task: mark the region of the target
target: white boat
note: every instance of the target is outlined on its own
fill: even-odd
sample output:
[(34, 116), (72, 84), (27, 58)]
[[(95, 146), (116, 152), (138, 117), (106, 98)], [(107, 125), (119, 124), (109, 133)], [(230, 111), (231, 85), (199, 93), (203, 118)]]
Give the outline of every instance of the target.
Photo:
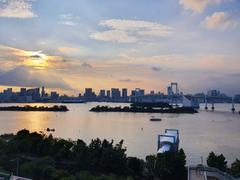
[(162, 153), (170, 151), (174, 152), (178, 151), (179, 143), (179, 131), (175, 129), (165, 129), (165, 134), (163, 135), (158, 135), (158, 146), (157, 153)]

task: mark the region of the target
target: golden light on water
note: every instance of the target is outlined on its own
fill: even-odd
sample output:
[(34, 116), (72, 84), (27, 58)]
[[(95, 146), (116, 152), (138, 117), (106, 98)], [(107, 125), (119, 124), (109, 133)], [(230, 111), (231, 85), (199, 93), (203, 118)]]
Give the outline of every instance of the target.
[(30, 51), (26, 52), (25, 51), (25, 56), (28, 58), (24, 60), (24, 63), (25, 65), (37, 68), (42, 69), (46, 68), (48, 65), (48, 56), (40, 51), (33, 52)]

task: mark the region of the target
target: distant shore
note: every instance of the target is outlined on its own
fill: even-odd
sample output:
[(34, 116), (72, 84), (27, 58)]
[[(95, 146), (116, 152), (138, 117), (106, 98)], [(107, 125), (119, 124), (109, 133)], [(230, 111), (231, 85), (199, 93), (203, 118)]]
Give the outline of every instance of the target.
[(95, 112), (123, 112), (140, 113), (180, 113), (191, 114), (198, 113), (198, 111), (196, 109), (192, 108), (180, 107), (170, 108), (152, 109), (154, 108), (144, 108), (130, 107), (126, 106), (122, 107), (121, 106), (117, 107), (101, 106), (97, 106), (92, 108), (91, 107), (90, 111)]
[(46, 111), (61, 112), (66, 112), (70, 110), (66, 107), (68, 106), (58, 106), (56, 105), (51, 107), (43, 106), (32, 106), (26, 105), (28, 106), (14, 106), (0, 107), (0, 111)]

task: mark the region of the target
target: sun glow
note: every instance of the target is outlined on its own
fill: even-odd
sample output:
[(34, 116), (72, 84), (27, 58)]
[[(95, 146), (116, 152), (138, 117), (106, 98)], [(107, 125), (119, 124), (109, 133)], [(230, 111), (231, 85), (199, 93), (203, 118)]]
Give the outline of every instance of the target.
[(40, 51), (33, 52), (29, 51), (25, 53), (25, 55), (27, 58), (28, 59), (24, 60), (24, 64), (27, 64), (25, 65), (30, 66), (35, 68), (42, 69), (46, 68), (48, 65), (48, 56)]

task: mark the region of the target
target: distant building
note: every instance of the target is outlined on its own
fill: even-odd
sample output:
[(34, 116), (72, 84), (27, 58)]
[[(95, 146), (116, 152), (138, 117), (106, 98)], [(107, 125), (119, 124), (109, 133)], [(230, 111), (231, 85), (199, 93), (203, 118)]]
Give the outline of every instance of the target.
[(123, 98), (127, 98), (128, 94), (128, 92), (127, 88), (123, 88), (122, 91), (122, 96)]
[(173, 92), (171, 86), (168, 86), (167, 89), (167, 94), (168, 96), (172, 96), (173, 94)]
[(84, 99), (86, 101), (92, 101), (96, 100), (96, 95), (93, 91), (92, 88), (85, 88)]
[(145, 94), (145, 90), (144, 89), (137, 88), (133, 91), (135, 91), (134, 95), (135, 93), (135, 96), (144, 96)]
[(106, 94), (107, 98), (110, 98), (111, 95), (111, 91), (109, 90), (108, 89)]
[(41, 97), (45, 97), (45, 87), (43, 85), (41, 93)]
[(144, 89), (136, 88), (134, 89), (136, 90), (132, 90), (131, 95), (130, 101), (134, 102), (139, 101), (140, 98), (141, 100), (141, 96), (142, 98), (145, 94), (145, 90)]
[(51, 92), (50, 99), (51, 97), (51, 100), (55, 101), (59, 99), (59, 94), (56, 92)]
[(106, 94), (106, 91), (103, 89), (101, 89), (99, 93), (99, 98), (105, 98)]
[(25, 88), (21, 88), (20, 91), (20, 96), (26, 96), (27, 94), (27, 89)]
[(119, 100), (121, 96), (120, 90), (117, 88), (111, 88), (111, 96), (112, 100)]
[(207, 96), (212, 97), (216, 97), (220, 96), (220, 91), (218, 90), (210, 90), (207, 92)]
[(236, 94), (238, 95), (235, 95), (234, 100), (235, 102), (240, 103), (240, 94)]

